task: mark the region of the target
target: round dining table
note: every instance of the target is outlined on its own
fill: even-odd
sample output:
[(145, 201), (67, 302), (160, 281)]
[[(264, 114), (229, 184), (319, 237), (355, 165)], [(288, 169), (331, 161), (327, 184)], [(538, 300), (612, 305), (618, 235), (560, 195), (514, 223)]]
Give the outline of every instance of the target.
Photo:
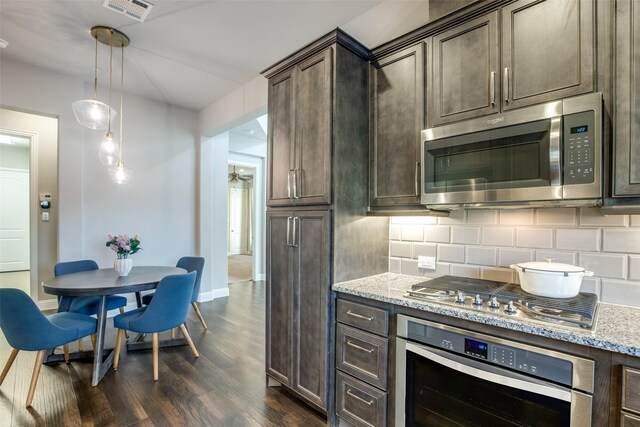
[[(127, 276), (121, 276), (112, 268), (85, 271), (58, 276), (47, 279), (42, 282), (44, 292), (61, 297), (59, 301), (58, 312), (68, 311), (72, 298), (64, 297), (89, 296), (100, 296), (99, 310), (97, 314), (97, 325), (95, 349), (93, 353), (93, 360), (92, 385), (95, 387), (113, 364), (113, 351), (109, 351), (105, 358), (104, 340), (107, 320), (107, 296), (117, 294), (136, 293), (136, 298), (140, 307), (139, 293), (142, 291), (155, 289), (162, 278), (170, 275), (187, 273), (183, 268), (161, 266), (141, 266), (133, 268)], [(44, 363), (58, 360), (51, 351), (47, 356)], [(81, 353), (74, 358), (84, 357)]]

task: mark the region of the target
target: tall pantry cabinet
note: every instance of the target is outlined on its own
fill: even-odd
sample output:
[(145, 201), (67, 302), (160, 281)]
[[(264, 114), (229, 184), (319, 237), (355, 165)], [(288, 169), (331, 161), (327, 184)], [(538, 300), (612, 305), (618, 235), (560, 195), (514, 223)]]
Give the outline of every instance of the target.
[(337, 29), (262, 72), (268, 79), (267, 234), (266, 375), (324, 413), (332, 413), (333, 380), (334, 300), (330, 290), (333, 283), (388, 271), (388, 222), (386, 218), (366, 217), (368, 198), (368, 50), (341, 30)]

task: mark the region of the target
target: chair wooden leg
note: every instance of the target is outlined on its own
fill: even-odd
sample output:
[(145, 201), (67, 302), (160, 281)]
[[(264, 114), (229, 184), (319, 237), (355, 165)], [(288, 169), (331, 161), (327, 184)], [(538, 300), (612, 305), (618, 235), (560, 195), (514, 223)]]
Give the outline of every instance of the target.
[(158, 381), (158, 361), (159, 339), (159, 335), (157, 332), (152, 334), (152, 346), (153, 368), (153, 377), (154, 381)]
[(18, 354), (19, 350), (17, 349), (12, 349), (12, 351), (9, 357), (1, 374), (0, 375), (0, 385), (2, 384), (10, 369), (14, 361)]
[(202, 315), (196, 302), (195, 301), (191, 303), (200, 322), (205, 330), (209, 329), (208, 328)]
[(171, 340), (174, 340), (175, 338), (175, 328), (172, 328), (170, 331), (170, 336)]
[(180, 324), (180, 329), (184, 337), (195, 356), (197, 359), (199, 356), (199, 354), (184, 324), (182, 324), (181, 326)]
[(91, 340), (92, 347), (94, 352), (96, 351), (96, 334), (93, 334), (90, 336)]
[(31, 405), (33, 398), (40, 371), (44, 358), (46, 350), (40, 350), (37, 354), (33, 373), (29, 389), (26, 404), (26, 408), (31, 407)]
[(117, 333), (116, 344), (114, 352), (113, 369), (116, 370), (118, 369), (121, 347), (122, 338), (122, 334), (123, 330), (121, 329), (117, 329)]
[(64, 356), (65, 363), (69, 363), (69, 346), (70, 345), (66, 344), (62, 346), (64, 347), (63, 348)]
[(78, 351), (81, 352), (83, 351), (83, 343), (82, 339), (80, 339), (77, 341), (78, 345)]
[[(125, 312), (123, 307), (119, 307), (119, 310), (120, 314), (124, 314)], [(129, 335), (127, 330), (125, 330), (124, 333), (127, 340), (129, 339)]]

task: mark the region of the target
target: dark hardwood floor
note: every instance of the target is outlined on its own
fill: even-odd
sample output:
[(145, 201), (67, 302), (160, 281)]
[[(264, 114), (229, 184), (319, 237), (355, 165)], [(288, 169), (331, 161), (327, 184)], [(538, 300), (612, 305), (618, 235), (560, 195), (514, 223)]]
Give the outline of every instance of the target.
[[(123, 350), (119, 370), (108, 372), (97, 388), (91, 386), (91, 360), (42, 367), (32, 409), (24, 407), (36, 352), (20, 352), (9, 374), (0, 388), (0, 426), (293, 426), (324, 426), (327, 422), (324, 418), (279, 388), (265, 386), (264, 347), (265, 282), (244, 282), (230, 285), (230, 296), (199, 305), (210, 330), (204, 332), (191, 309), (188, 325), (201, 358), (195, 359), (188, 347), (161, 348), (159, 354), (159, 381), (154, 383), (152, 375), (151, 351), (144, 351), (127, 354)], [(0, 339), (0, 370), (4, 365), (11, 351), (3, 335)], [(116, 342), (111, 320), (107, 344), (111, 346)], [(84, 345), (90, 348), (88, 339)]]

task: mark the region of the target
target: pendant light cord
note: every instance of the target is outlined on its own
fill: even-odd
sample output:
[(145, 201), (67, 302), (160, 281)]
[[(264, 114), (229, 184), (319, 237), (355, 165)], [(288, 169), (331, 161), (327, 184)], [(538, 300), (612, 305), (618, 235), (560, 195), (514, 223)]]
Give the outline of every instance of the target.
[(121, 82), (120, 105), (120, 129), (119, 152), (119, 164), (122, 164), (122, 152), (123, 130), (123, 125), (122, 127), (123, 119), (123, 104), (124, 82), (124, 45), (121, 45)]
[[(108, 130), (107, 137), (111, 132), (111, 113), (112, 107), (111, 109), (112, 101), (112, 72), (113, 50), (113, 46), (112, 41), (113, 31), (110, 31), (110, 49), (109, 72), (109, 97), (108, 120)], [(97, 44), (97, 37), (96, 42)]]
[(97, 64), (98, 58), (97, 54), (98, 44), (98, 39), (96, 34), (95, 39), (95, 48), (94, 69), (94, 99), (97, 100)]

